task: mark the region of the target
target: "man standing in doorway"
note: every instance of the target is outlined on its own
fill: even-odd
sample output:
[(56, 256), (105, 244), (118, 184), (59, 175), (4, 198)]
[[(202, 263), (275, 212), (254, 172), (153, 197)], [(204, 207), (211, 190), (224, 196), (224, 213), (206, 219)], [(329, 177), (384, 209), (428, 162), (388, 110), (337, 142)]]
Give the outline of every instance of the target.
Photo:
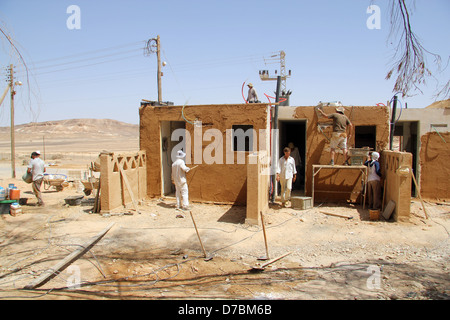
[[(333, 130), (331, 139), (330, 143), (331, 153), (331, 159), (330, 164), (334, 165), (335, 156), (336, 148), (339, 147), (343, 151), (344, 157), (344, 165), (348, 165), (348, 158), (347, 139), (350, 139), (352, 132), (353, 128), (352, 124), (348, 118), (344, 113), (345, 109), (341, 106), (336, 108), (336, 113), (326, 114), (319, 107), (318, 109), (322, 116), (326, 117), (333, 120)], [(347, 128), (349, 128), (349, 132), (347, 136)]]
[(184, 159), (186, 155), (182, 150), (179, 150), (176, 157), (177, 159), (172, 165), (172, 180), (175, 185), (176, 189), (176, 199), (177, 203), (176, 208), (184, 210), (190, 210), (189, 204), (188, 187), (186, 177), (186, 173), (190, 171), (190, 168), (185, 165)]
[(27, 172), (32, 174), (32, 189), (38, 201), (37, 206), (44, 206), (44, 203), (42, 199), (42, 195), (40, 189), (43, 181), (45, 169), (45, 165), (44, 161), (40, 157), (40, 151), (36, 151), (31, 154), (32, 161), (31, 159), (27, 169)]
[(295, 161), (290, 155), (291, 149), (287, 147), (283, 150), (285, 155), (279, 159), (276, 174), (276, 180), (280, 182), (281, 188), (281, 198), (282, 206), (285, 207), (287, 201), (290, 201), (292, 187), (292, 183), (296, 181), (297, 169), (296, 171)]

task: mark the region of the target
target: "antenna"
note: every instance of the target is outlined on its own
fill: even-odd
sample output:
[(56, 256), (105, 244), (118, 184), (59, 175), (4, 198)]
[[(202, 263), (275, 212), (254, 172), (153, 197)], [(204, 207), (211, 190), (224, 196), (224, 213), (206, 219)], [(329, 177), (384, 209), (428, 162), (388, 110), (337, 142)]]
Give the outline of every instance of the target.
[[(277, 54), (275, 54), (266, 59), (267, 58), (264, 58), (265, 64), (270, 64), (279, 63), (280, 65), (281, 88), (281, 92), (284, 94), (287, 94), (286, 83), (286, 79), (290, 77), (291, 75), (291, 70), (289, 70), (288, 74), (286, 74), (285, 53), (284, 51), (281, 51)], [(269, 74), (269, 70), (261, 70), (259, 71), (260, 79), (263, 81), (275, 81), (278, 79), (277, 70), (275, 70), (275, 76), (270, 76)]]

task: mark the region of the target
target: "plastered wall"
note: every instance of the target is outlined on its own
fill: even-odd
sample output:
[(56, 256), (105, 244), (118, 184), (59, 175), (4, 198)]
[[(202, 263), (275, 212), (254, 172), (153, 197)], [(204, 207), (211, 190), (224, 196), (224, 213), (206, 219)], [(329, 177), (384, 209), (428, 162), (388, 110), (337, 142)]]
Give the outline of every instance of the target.
[[(323, 117), (319, 118), (317, 117), (314, 106), (307, 106), (303, 107), (280, 107), (279, 120), (299, 119), (306, 119), (306, 151), (305, 194), (311, 197), (312, 177), (312, 164), (328, 164), (330, 161), (330, 151), (329, 142), (326, 137), (330, 137), (332, 129), (329, 127), (323, 129), (323, 134), (318, 128), (318, 124), (330, 123), (330, 120)], [(322, 201), (349, 200), (358, 201), (357, 196), (361, 190), (360, 177), (357, 171), (350, 171), (326, 170), (316, 175), (315, 182), (315, 201)], [(345, 114), (350, 120), (354, 126), (376, 126), (376, 150), (381, 151), (389, 147), (389, 112), (387, 107), (379, 106), (344, 106), (345, 110)], [(338, 164), (343, 164), (343, 155), (337, 153), (335, 163)], [(328, 190), (344, 191), (348, 194), (340, 193), (320, 193), (320, 190)], [(335, 107), (324, 107), (324, 113), (335, 113)], [(354, 134), (348, 142), (348, 148), (354, 146), (355, 137)]]
[[(269, 126), (269, 106), (265, 104), (228, 104), (224, 105), (168, 106), (163, 107), (146, 105), (140, 107), (140, 149), (146, 151), (147, 157), (147, 193), (149, 197), (158, 197), (164, 194), (163, 185), (162, 159), (166, 159), (162, 150), (161, 125), (164, 121), (184, 121), (186, 131), (191, 138), (186, 148), (187, 153), (186, 162), (189, 167), (198, 166), (186, 175), (189, 188), (189, 197), (191, 201), (199, 201), (240, 204), (245, 205), (247, 197), (247, 163), (239, 164), (237, 158), (241, 156), (245, 159), (252, 152), (239, 151), (235, 152), (231, 151), (232, 164), (229, 164), (226, 157), (230, 155), (230, 147), (227, 143), (227, 129), (231, 129), (233, 125), (252, 125), (256, 133), (253, 145), (253, 151), (260, 150), (260, 142), (264, 141), (264, 149), (269, 150), (267, 135), (260, 136), (260, 130), (267, 130)], [(209, 129), (218, 129), (222, 134), (223, 144), (222, 154), (223, 164), (213, 163), (205, 163), (203, 155), (211, 154), (211, 143), (222, 143), (213, 137), (206, 137), (205, 132)], [(202, 124), (200, 128), (194, 125), (195, 120), (201, 121)], [(198, 143), (201, 145), (199, 154)]]
[(450, 132), (429, 132), (421, 136), (420, 162), (421, 168), (420, 182), (421, 196), (427, 199), (444, 201), (450, 199), (450, 167), (448, 164), (450, 157)]

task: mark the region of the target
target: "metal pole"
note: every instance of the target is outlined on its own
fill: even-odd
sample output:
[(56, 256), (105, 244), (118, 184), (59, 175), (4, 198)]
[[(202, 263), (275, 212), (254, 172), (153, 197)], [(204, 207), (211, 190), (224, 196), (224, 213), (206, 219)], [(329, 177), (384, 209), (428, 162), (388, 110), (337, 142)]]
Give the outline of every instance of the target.
[(11, 92), (10, 90), (11, 98), (11, 160), (12, 178), (16, 178), (15, 165), (15, 145), (14, 124), (14, 97), (15, 93), (14, 88), (14, 75), (13, 66), (11, 63), (10, 68), (10, 86)]
[[(277, 76), (276, 100), (275, 103), (276, 101), (273, 123), (273, 128), (276, 133), (278, 132), (278, 105), (280, 94), (281, 80), (281, 76)], [(273, 138), (272, 143), (274, 147), (272, 150), (272, 164), (276, 169), (278, 160), (277, 157), (278, 153), (278, 149), (276, 148), (278, 145), (278, 141), (275, 140), (275, 138), (279, 138), (279, 134), (275, 134)], [(277, 189), (276, 173), (275, 173), (272, 178), (273, 190), (271, 202), (272, 201), (273, 203), (276, 197)]]
[(394, 98), (393, 105), (391, 122), (390, 127), (390, 146), (389, 148), (392, 152), (393, 146), (393, 141), (395, 126), (396, 107), (397, 105), (397, 97), (395, 94)]

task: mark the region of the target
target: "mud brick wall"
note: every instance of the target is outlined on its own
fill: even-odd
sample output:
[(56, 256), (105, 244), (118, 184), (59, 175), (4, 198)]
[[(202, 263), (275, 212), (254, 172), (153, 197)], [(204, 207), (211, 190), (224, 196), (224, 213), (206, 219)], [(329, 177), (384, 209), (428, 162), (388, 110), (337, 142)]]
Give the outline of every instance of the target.
[[(185, 123), (185, 128), (192, 140), (186, 145), (187, 153), (186, 162), (189, 167), (199, 166), (187, 174), (190, 201), (229, 203), (245, 205), (247, 200), (247, 156), (254, 151), (258, 151), (260, 139), (259, 129), (267, 130), (269, 126), (269, 104), (226, 104), (221, 105), (160, 106), (143, 105), (140, 109), (140, 149), (145, 150), (148, 158), (147, 167), (147, 196), (152, 197), (159, 197), (164, 194), (163, 189), (162, 162), (163, 158), (161, 132), (161, 121), (180, 121)], [(230, 146), (226, 145), (227, 129), (232, 129), (232, 125), (252, 125), (256, 133), (252, 152), (239, 151), (235, 152), (231, 151), (231, 156), (234, 160), (233, 164), (227, 164), (225, 157), (230, 154)], [(200, 137), (202, 155), (214, 140), (205, 140), (202, 136), (207, 129), (217, 129), (222, 133), (223, 143), (223, 164), (214, 163), (210, 164), (203, 162), (198, 164), (194, 161), (198, 155), (195, 151), (194, 142)], [(202, 124), (200, 135), (194, 125), (194, 119), (201, 120)], [(237, 158), (243, 156), (244, 164), (238, 164)], [(265, 150), (269, 149), (268, 145)]]
[(117, 210), (121, 210), (125, 207), (133, 208), (132, 199), (122, 174), (126, 177), (135, 201), (145, 198), (147, 194), (147, 177), (146, 173), (147, 167), (147, 160), (145, 151), (140, 151), (137, 153), (126, 153), (122, 154), (106, 153), (100, 154), (100, 179), (101, 201), (101, 213), (113, 212)]
[[(312, 177), (312, 164), (329, 164), (330, 160), (330, 146), (327, 137), (331, 137), (332, 127), (323, 128), (323, 134), (318, 128), (318, 123), (322, 124), (331, 123), (330, 120), (323, 117), (318, 118), (316, 114), (314, 106), (306, 106), (304, 107), (295, 107), (291, 118), (297, 120), (306, 119), (307, 123), (306, 132), (306, 169), (305, 194), (311, 197)], [(355, 198), (361, 191), (360, 177), (357, 171), (349, 170), (340, 170), (336, 169), (323, 171), (316, 175), (315, 182), (315, 201), (359, 201), (360, 199)], [(389, 147), (389, 111), (387, 107), (379, 106), (344, 106), (345, 110), (345, 114), (350, 120), (354, 126), (376, 126), (376, 151), (380, 152)], [(335, 160), (335, 164), (342, 164), (344, 160), (342, 153), (338, 153), (338, 148)], [(348, 142), (348, 148), (354, 147), (355, 137), (354, 132)], [(328, 114), (335, 112), (335, 107), (324, 107), (324, 112)], [(348, 193), (320, 193), (320, 190), (333, 191), (331, 190), (344, 191)], [(349, 200), (348, 194), (352, 195)]]
[(421, 196), (426, 199), (442, 201), (446, 201), (450, 200), (450, 166), (448, 165), (450, 158), (450, 132), (429, 132), (421, 137), (420, 163), (421, 167), (420, 183)]

